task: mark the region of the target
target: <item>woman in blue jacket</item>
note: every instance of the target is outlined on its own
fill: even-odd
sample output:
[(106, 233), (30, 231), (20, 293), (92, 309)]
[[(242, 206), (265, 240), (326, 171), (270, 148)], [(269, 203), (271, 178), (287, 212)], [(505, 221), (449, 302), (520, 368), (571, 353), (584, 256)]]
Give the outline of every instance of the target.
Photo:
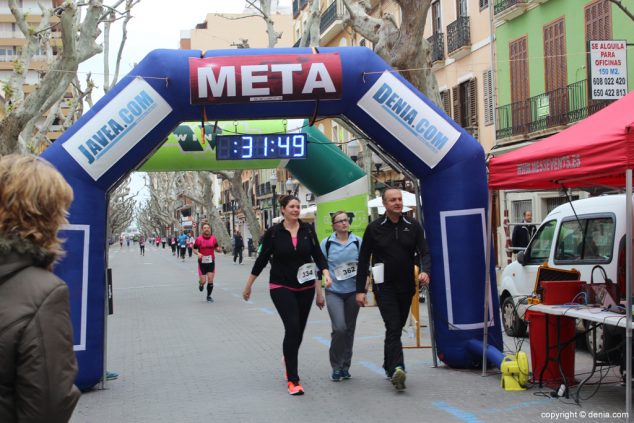
[(321, 249), (327, 261), (332, 283), (326, 290), (326, 302), (332, 325), (331, 340), (329, 354), (332, 371), (331, 380), (337, 382), (351, 377), (349, 370), (351, 362), (355, 330), (359, 307), (355, 300), (356, 292), (356, 278), (359, 251), (362, 239), (350, 232), (350, 222), (346, 211), (338, 211), (330, 216), (334, 233), (321, 242)]

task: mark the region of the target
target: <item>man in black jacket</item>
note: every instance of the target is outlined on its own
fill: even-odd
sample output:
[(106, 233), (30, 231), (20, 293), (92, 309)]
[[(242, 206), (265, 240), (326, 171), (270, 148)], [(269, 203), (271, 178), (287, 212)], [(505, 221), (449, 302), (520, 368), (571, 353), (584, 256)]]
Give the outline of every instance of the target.
[(383, 192), (383, 204), (386, 210), (385, 214), (369, 224), (365, 231), (359, 255), (358, 271), (356, 276), (357, 302), (360, 306), (366, 305), (366, 280), (370, 263), (374, 265), (384, 263), (384, 281), (379, 281), (375, 278), (373, 288), (379, 309), (386, 328), (383, 368), (397, 390), (405, 390), (405, 369), (401, 338), (401, 333), (409, 315), (410, 305), (416, 288), (414, 278), (414, 265), (419, 264), (422, 269), (418, 276), (418, 283), (429, 284), (431, 262), (422, 226), (418, 222), (402, 216), (403, 204), (401, 190), (390, 188)]
[(242, 264), (243, 258), (243, 251), (244, 245), (243, 238), (239, 230), (236, 230), (234, 235), (233, 250), (233, 262), (236, 263), (236, 259), (240, 258), (239, 259), (239, 264)]
[(513, 231), (512, 238), (512, 246), (515, 248), (525, 248), (536, 231), (536, 225), (531, 224), (532, 220), (532, 212), (529, 210), (523, 212), (523, 220), (520, 225), (516, 225)]

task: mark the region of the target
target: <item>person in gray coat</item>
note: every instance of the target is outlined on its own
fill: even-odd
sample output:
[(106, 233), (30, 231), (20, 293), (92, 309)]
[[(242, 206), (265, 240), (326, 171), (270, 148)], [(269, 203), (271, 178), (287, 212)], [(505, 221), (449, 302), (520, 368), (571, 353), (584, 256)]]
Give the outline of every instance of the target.
[(54, 167), (44, 160), (34, 156), (12, 154), (0, 157), (0, 423), (23, 422), (68, 422), (80, 396), (78, 388), (74, 385), (77, 369), (73, 343), (68, 286), (51, 272), (54, 264), (63, 254), (57, 234), (60, 225), (67, 223), (67, 211), (73, 199), (72, 189)]

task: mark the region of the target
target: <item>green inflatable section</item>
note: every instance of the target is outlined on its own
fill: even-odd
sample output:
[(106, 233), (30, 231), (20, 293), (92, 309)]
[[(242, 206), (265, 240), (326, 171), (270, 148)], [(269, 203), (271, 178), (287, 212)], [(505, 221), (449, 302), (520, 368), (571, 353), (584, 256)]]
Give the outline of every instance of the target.
[[(137, 170), (148, 172), (173, 171), (185, 170), (200, 171), (258, 169), (276, 168), (285, 164), (280, 160), (216, 160), (216, 135), (246, 134), (285, 134), (288, 129), (286, 120), (256, 120), (252, 121), (219, 122), (214, 131), (214, 124), (205, 123), (204, 143), (200, 123), (194, 122), (182, 123), (170, 134), (165, 143)], [(307, 159), (288, 160), (285, 167), (303, 184), (317, 196), (327, 194), (363, 177), (365, 173), (318, 129), (306, 124), (299, 130), (308, 134)]]
[(138, 170), (148, 172), (175, 171), (207, 171), (230, 170), (259, 169), (275, 168), (281, 165), (281, 160), (216, 160), (216, 135), (251, 134), (283, 134), (287, 132), (286, 120), (259, 120), (253, 121), (219, 122), (216, 128), (213, 123), (205, 123), (204, 143), (202, 139), (202, 124), (196, 122), (182, 123), (169, 135), (166, 141)]
[(306, 126), (301, 130), (309, 135), (309, 142), (307, 148), (307, 160), (290, 160), (285, 167), (312, 192), (319, 196), (332, 192), (366, 175), (340, 148), (333, 144), (318, 128)]

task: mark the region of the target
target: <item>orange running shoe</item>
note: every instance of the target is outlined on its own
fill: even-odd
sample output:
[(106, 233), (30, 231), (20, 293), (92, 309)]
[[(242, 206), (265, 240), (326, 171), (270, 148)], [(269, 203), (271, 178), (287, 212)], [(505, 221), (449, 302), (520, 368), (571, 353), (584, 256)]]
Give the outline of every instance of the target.
[(302, 395), (304, 394), (304, 390), (302, 386), (299, 382), (295, 383), (291, 381), (289, 381), (287, 385), (288, 385), (288, 391), (290, 395)]

